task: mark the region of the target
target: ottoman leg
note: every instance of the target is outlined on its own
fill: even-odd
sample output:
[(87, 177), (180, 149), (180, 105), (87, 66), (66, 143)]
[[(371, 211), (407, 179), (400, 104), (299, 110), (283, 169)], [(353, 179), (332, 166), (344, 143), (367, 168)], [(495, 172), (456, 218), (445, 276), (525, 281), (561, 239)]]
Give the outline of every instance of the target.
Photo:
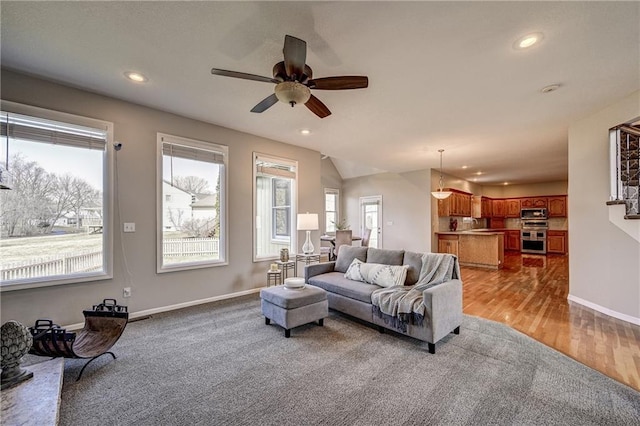
[(318, 322), (319, 326), (323, 326), (324, 320), (324, 318), (320, 318)]
[(285, 329), (285, 338), (290, 338), (290, 329)]
[(266, 317), (265, 318), (265, 323), (266, 325), (270, 325), (270, 319)]

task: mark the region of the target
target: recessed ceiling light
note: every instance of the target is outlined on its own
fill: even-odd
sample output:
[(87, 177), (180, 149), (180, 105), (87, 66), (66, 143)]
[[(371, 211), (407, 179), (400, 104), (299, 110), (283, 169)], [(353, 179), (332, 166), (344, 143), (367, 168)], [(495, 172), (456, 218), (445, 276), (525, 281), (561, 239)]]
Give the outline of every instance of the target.
[(469, 167), (467, 165), (463, 165), (462, 168), (462, 169), (466, 169)]
[(302, 135), (307, 135), (311, 134), (311, 131), (308, 129), (304, 129), (300, 130), (300, 132)]
[(137, 72), (131, 71), (129, 71), (124, 73), (125, 77), (132, 81), (136, 82), (137, 83), (143, 83), (148, 81), (148, 78), (142, 74)]
[(543, 87), (541, 90), (542, 93), (547, 93), (555, 91), (561, 87), (561, 85), (559, 84), (554, 84)]
[(479, 176), (483, 174), (481, 171), (476, 172), (475, 174)]
[(508, 182), (504, 182), (503, 186), (504, 184), (505, 186), (510, 184)]
[(515, 49), (527, 49), (540, 42), (544, 37), (542, 33), (538, 32), (539, 33), (534, 33), (528, 34), (517, 39), (513, 45)]

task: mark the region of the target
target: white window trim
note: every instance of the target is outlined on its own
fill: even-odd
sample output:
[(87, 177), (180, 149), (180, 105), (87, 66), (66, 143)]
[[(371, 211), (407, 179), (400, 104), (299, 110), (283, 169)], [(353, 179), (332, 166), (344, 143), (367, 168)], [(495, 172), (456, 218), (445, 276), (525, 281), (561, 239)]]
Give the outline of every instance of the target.
[(257, 178), (256, 163), (257, 158), (267, 159), (277, 163), (293, 166), (295, 171), (295, 176), (291, 190), (292, 194), (291, 199), (291, 227), (292, 225), (290, 247), (297, 248), (297, 220), (298, 190), (298, 162), (299, 161), (257, 152), (253, 152), (252, 161), (252, 241), (253, 263), (279, 259), (279, 255), (265, 256), (258, 257), (256, 241), (257, 236), (256, 231), (256, 222), (257, 208), (256, 201), (257, 195), (256, 180)]
[[(228, 265), (228, 255), (229, 251), (228, 242), (228, 193), (228, 146), (161, 133), (157, 133), (156, 184), (157, 191), (156, 200), (156, 251), (157, 273), (164, 273), (178, 271), (224, 266)], [(163, 233), (163, 190), (162, 186), (163, 178), (162, 174), (163, 160), (163, 142), (166, 142), (179, 144), (182, 143), (186, 145), (206, 150), (214, 150), (221, 151), (224, 155), (223, 172), (220, 176), (221, 182), (220, 181), (221, 196), (220, 203), (222, 207), (220, 213), (220, 260), (213, 260), (196, 262), (182, 263), (174, 265), (163, 265), (162, 253)]]
[[(324, 234), (330, 234), (327, 230), (326, 215), (327, 212), (326, 207), (326, 194), (335, 194), (336, 198), (336, 224), (340, 223), (340, 205), (341, 199), (340, 194), (340, 190), (336, 188), (324, 188), (325, 199), (324, 212)], [(334, 230), (331, 234), (335, 234)]]
[(0, 108), (4, 111), (83, 126), (102, 129), (106, 129), (107, 135), (103, 174), (103, 265), (104, 271), (99, 272), (79, 274), (75, 276), (62, 276), (58, 278), (44, 277), (32, 279), (15, 280), (10, 283), (3, 283), (0, 287), (0, 292), (28, 289), (76, 283), (98, 281), (113, 278), (113, 204), (114, 199), (113, 182), (114, 171), (113, 160), (114, 152), (111, 148), (113, 144), (113, 123), (105, 121), (52, 110), (1, 100)]

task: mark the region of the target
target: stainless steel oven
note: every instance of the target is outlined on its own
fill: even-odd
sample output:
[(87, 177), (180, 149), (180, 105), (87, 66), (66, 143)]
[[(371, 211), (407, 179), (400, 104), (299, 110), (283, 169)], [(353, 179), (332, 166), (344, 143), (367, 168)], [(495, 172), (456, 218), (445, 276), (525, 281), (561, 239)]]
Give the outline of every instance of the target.
[(521, 220), (545, 220), (548, 218), (547, 209), (545, 208), (522, 208), (521, 211)]
[(523, 229), (521, 231), (521, 253), (546, 254), (547, 250), (547, 233), (546, 229), (534, 228)]

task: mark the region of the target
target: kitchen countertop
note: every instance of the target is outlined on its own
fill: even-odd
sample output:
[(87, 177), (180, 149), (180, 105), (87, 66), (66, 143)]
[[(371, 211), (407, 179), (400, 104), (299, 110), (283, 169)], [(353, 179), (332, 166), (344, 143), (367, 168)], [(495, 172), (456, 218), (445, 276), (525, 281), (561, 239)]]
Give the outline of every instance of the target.
[(490, 229), (484, 230), (478, 229), (476, 230), (452, 231), (438, 231), (434, 234), (447, 235), (503, 235), (505, 231)]

